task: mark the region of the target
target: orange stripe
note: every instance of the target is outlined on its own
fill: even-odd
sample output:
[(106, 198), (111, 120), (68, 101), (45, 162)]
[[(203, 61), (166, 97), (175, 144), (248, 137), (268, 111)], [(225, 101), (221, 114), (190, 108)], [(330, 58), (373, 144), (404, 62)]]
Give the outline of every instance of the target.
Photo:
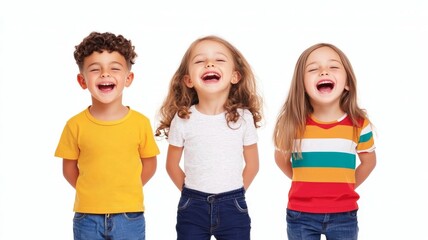
[(348, 183), (355, 183), (355, 169), (335, 168), (315, 168), (303, 167), (301, 168), (293, 168), (293, 181), (312, 182), (327, 182)]
[(324, 129), (316, 126), (306, 126), (306, 130), (304, 136), (304, 138), (329, 138), (329, 136), (334, 136), (334, 138), (341, 138), (351, 140), (355, 142), (358, 142), (353, 133), (353, 127), (351, 126), (346, 126), (340, 125), (333, 128), (328, 129)]
[(359, 143), (357, 147), (357, 150), (363, 150), (371, 148), (374, 144), (374, 140), (373, 137), (368, 141), (363, 143)]

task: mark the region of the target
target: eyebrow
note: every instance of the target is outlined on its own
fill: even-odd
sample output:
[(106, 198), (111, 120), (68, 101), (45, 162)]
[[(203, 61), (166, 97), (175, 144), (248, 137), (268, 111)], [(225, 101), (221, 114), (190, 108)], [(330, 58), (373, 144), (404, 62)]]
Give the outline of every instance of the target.
[[(336, 62), (342, 65), (344, 64), (339, 60), (333, 59), (329, 59), (328, 61), (332, 62)], [(315, 61), (313, 62), (309, 62), (311, 63), (306, 64), (305, 68), (306, 68), (311, 65), (316, 64), (318, 63)]]
[[(117, 64), (121, 65), (122, 67), (123, 65), (123, 64), (117, 61), (113, 61), (109, 63), (108, 64), (108, 65)], [(90, 67), (94, 65), (103, 65), (99, 62), (94, 62), (90, 64), (86, 67)]]
[[(221, 52), (215, 52), (215, 55), (221, 55), (225, 57), (227, 59), (229, 59), (226, 54), (225, 54)], [(192, 58), (190, 59), (193, 60), (199, 56), (203, 56), (207, 54), (204, 53), (201, 53), (196, 55)]]

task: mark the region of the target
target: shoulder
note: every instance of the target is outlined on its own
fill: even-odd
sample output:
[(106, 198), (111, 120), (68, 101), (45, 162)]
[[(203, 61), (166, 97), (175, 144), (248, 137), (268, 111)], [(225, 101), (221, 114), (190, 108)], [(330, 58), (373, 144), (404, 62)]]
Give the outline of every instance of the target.
[(200, 118), (201, 115), (200, 114), (197, 110), (194, 104), (188, 109), (189, 113), (189, 114), (187, 118), (183, 118), (178, 115), (178, 112), (175, 113), (173, 118), (171, 124), (181, 122), (179, 123), (183, 123), (183, 124), (188, 122), (193, 121), (196, 119)]
[(361, 133), (364, 134), (371, 132), (375, 129), (374, 128), (372, 124), (368, 118), (365, 118), (361, 120), (360, 125)]
[(130, 109), (130, 116), (135, 119), (140, 120), (138, 121), (150, 122), (150, 120), (147, 116), (140, 112), (132, 109)]
[(367, 117), (363, 117), (359, 119), (358, 122), (360, 128), (363, 128), (370, 127), (371, 123), (369, 119)]
[(187, 123), (188, 122), (190, 121), (188, 120), (193, 117), (194, 118), (193, 114), (189, 119), (188, 119), (183, 118), (179, 117), (177, 113), (176, 113), (173, 118), (171, 122), (171, 125), (175, 125), (179, 124), (182, 125)]
[(252, 123), (253, 119), (253, 115), (248, 109), (244, 109), (240, 108), (238, 109), (238, 113), (241, 117), (242, 118), (247, 121), (251, 120)]
[(82, 111), (76, 114), (70, 118), (69, 119), (67, 122), (69, 124), (73, 124), (78, 123), (84, 120), (85, 119), (87, 119), (86, 114), (90, 113), (89, 112), (88, 108), (87, 108)]

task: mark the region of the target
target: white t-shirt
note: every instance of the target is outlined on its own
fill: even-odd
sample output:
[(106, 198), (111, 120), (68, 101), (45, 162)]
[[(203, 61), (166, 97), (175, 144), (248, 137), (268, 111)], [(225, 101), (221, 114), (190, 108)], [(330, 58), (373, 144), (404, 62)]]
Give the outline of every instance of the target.
[(228, 127), (224, 112), (217, 115), (206, 115), (197, 111), (194, 105), (190, 109), (191, 113), (189, 119), (181, 119), (176, 115), (171, 123), (168, 140), (169, 144), (179, 147), (184, 147), (184, 157), (185, 187), (203, 192), (216, 194), (233, 190), (243, 187), (243, 178), (242, 176), (244, 163), (243, 152), (243, 147), (257, 143), (258, 138), (252, 115), (250, 111), (241, 109), (238, 111), (241, 116), (236, 123), (231, 122)]

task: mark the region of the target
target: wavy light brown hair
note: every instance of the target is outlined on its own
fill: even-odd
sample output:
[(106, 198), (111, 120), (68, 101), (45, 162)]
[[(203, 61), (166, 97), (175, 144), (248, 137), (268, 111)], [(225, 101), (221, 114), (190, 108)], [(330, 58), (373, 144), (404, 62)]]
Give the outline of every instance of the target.
[(121, 54), (126, 59), (128, 69), (131, 70), (132, 66), (135, 62), (137, 55), (135, 51), (135, 46), (133, 46), (131, 41), (125, 38), (121, 35), (116, 35), (112, 33), (106, 32), (102, 33), (96, 32), (92, 32), (86, 37), (85, 37), (79, 45), (75, 46), (74, 57), (79, 68), (82, 71), (84, 59), (90, 55), (94, 52), (102, 53), (103, 51), (107, 51), (110, 53), (115, 51)]
[(210, 35), (198, 39), (193, 42), (186, 51), (178, 68), (172, 78), (170, 82), (168, 94), (159, 111), (160, 123), (156, 130), (155, 135), (168, 137), (169, 128), (172, 120), (176, 114), (181, 118), (188, 119), (192, 113), (188, 109), (193, 105), (199, 102), (198, 96), (194, 88), (188, 88), (185, 84), (184, 77), (189, 74), (189, 65), (192, 52), (196, 45), (204, 41), (214, 41), (224, 45), (231, 53), (233, 57), (235, 70), (239, 72), (241, 78), (239, 82), (231, 86), (228, 98), (224, 105), (226, 112), (225, 116), (228, 122), (236, 122), (239, 118), (238, 108), (247, 109), (252, 113), (255, 126), (260, 127), (262, 116), (262, 99), (257, 90), (255, 77), (249, 64), (244, 57), (242, 53), (229, 42), (217, 36)]
[(313, 108), (310, 103), (309, 96), (305, 93), (304, 82), (304, 71), (308, 57), (315, 50), (322, 47), (329, 47), (339, 55), (347, 75), (347, 81), (346, 83), (349, 87), (349, 91), (344, 91), (340, 99), (340, 107), (350, 118), (355, 128), (360, 127), (359, 121), (363, 118), (369, 119), (366, 112), (358, 106), (357, 99), (357, 85), (356, 78), (351, 63), (345, 54), (337, 47), (328, 43), (318, 43), (306, 49), (300, 56), (295, 66), (294, 73), (289, 90), (288, 96), (278, 115), (273, 135), (274, 146), (281, 152), (288, 153), (297, 152), (297, 156), (301, 157), (300, 141), (294, 141), (302, 138), (305, 129), (306, 121), (309, 115), (313, 112)]

